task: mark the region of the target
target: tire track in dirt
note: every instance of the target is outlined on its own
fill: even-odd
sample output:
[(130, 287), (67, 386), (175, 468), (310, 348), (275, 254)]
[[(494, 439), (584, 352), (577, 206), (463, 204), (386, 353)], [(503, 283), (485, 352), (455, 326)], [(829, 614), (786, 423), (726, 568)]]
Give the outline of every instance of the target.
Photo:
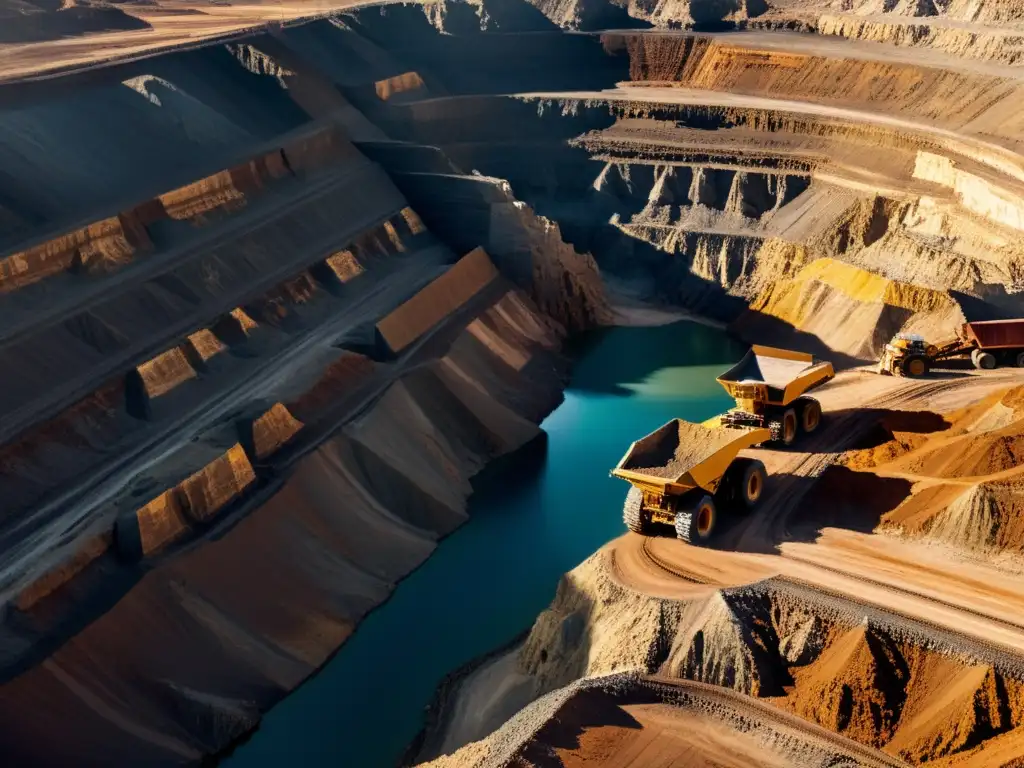
[[(943, 608), (969, 614), (981, 620), (998, 624), (1013, 631), (1024, 632), (1024, 624), (1010, 621), (969, 607), (901, 587), (895, 584), (874, 579), (864, 575), (855, 575), (841, 569), (828, 566), (791, 554), (786, 554), (789, 559), (805, 563), (816, 569), (829, 572), (845, 578), (855, 578), (859, 581), (904, 596), (934, 604)], [(794, 576), (785, 576), (781, 578), (797, 580)]]

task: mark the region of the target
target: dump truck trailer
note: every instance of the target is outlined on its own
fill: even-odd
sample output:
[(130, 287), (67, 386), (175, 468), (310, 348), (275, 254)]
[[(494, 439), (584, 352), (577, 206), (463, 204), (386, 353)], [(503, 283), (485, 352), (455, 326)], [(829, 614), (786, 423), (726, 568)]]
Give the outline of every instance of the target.
[(878, 365), (878, 372), (887, 375), (917, 377), (926, 375), (938, 361), (969, 355), (972, 363), (976, 369), (993, 369), (1000, 366), (1024, 367), (1024, 319), (968, 322), (962, 325), (954, 338), (931, 344), (920, 335), (899, 333), (884, 346)]
[(676, 418), (634, 443), (610, 475), (631, 483), (623, 508), (623, 520), (630, 531), (650, 536), (658, 524), (673, 526), (678, 539), (697, 544), (704, 543), (712, 536), (722, 514), (753, 509), (762, 496), (766, 480), (764, 464), (756, 459), (738, 457), (739, 451), (769, 440), (771, 434), (768, 428), (721, 428), (715, 419), (700, 425)]
[(835, 372), (831, 362), (818, 360), (809, 354), (759, 345), (754, 345), (738, 363), (716, 379), (736, 402), (736, 406), (718, 418), (720, 426), (737, 429), (766, 428), (770, 433), (770, 441), (785, 446), (792, 445), (801, 433), (808, 434), (815, 432), (821, 424), (822, 414), (820, 403), (805, 393), (834, 378)]

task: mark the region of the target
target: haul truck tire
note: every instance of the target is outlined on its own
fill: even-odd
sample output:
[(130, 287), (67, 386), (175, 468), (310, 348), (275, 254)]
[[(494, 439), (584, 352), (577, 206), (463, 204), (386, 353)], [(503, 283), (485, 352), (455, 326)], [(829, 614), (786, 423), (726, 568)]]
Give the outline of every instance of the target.
[(623, 519), (626, 526), (632, 532), (644, 535), (648, 534), (650, 526), (644, 515), (643, 508), (643, 493), (639, 488), (631, 487), (625, 499), (623, 510)]
[(781, 419), (771, 421), (768, 426), (771, 432), (772, 442), (780, 445), (784, 447), (791, 447), (796, 440), (798, 432), (798, 420), (795, 408), (787, 408), (782, 414)]
[(910, 355), (902, 361), (901, 368), (902, 375), (906, 377), (917, 378), (927, 375), (930, 368), (929, 362), (926, 357), (919, 355)]
[(717, 524), (718, 512), (713, 499), (710, 495), (702, 495), (693, 504), (677, 510), (675, 518), (675, 527), (677, 538), (691, 544), (699, 545), (706, 543), (713, 533)]
[(767, 478), (767, 474), (764, 464), (759, 460), (742, 457), (734, 460), (728, 469), (714, 498), (718, 510), (734, 511), (740, 514), (745, 514), (753, 509), (763, 495)]
[(971, 358), (975, 368), (983, 370), (991, 370), (997, 368), (997, 360), (993, 354), (979, 350), (974, 350), (971, 355)]
[(764, 464), (759, 460), (748, 459), (741, 460), (740, 467), (741, 471), (737, 473), (738, 480), (737, 497), (744, 511), (750, 511), (757, 505), (763, 495), (767, 478), (767, 474)]
[(820, 426), (822, 419), (822, 411), (820, 403), (814, 398), (806, 397), (802, 397), (797, 400), (800, 407), (800, 425), (801, 431), (805, 434), (812, 434), (817, 431)]

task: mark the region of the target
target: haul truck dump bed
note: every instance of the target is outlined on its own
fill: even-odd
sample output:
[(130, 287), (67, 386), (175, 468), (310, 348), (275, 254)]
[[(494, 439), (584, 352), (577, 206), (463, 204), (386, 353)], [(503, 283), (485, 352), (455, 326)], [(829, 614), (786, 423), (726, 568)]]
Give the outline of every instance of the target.
[(633, 444), (611, 474), (632, 484), (624, 506), (624, 521), (631, 531), (647, 535), (655, 524), (673, 525), (678, 537), (689, 542), (701, 543), (712, 535), (720, 514), (730, 508), (751, 509), (761, 497), (766, 477), (764, 465), (758, 460), (737, 458), (739, 451), (770, 439), (770, 431), (764, 428), (726, 429), (674, 419)]
[(756, 345), (736, 364), (716, 379), (736, 402), (736, 406), (719, 418), (723, 426), (736, 428), (763, 427), (771, 430), (771, 440), (788, 446), (794, 442), (800, 432), (813, 433), (820, 425), (822, 416), (820, 404), (804, 393), (834, 378), (835, 373), (831, 362), (817, 360), (810, 354)]

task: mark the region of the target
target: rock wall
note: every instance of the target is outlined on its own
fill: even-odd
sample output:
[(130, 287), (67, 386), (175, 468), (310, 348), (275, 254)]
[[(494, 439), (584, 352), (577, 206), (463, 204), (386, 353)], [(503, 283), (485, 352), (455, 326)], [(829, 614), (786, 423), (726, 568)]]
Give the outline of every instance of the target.
[[(151, 764), (191, 759), (222, 746), (254, 725), (259, 713), (320, 666), (371, 608), (385, 599), (399, 579), (427, 557), (438, 539), (464, 521), (470, 477), (491, 458), (521, 447), (539, 433), (534, 423), (558, 403), (565, 368), (557, 352), (564, 330), (541, 315), (529, 299), (507, 286), (447, 341), (439, 357), (383, 386), (373, 405), (340, 432), (296, 460), (286, 476), (253, 495), (256, 479), (246, 452), (239, 444), (117, 524), (117, 541), (123, 555), (131, 545), (153, 565), (109, 611), (93, 619), (44, 663), (7, 679), (0, 691), (6, 726), (0, 729), (4, 753), (30, 762), (76, 760), (98, 765), (114, 760)], [(19, 609), (26, 618), (51, 616), (81, 598), (88, 581), (118, 579), (108, 557), (88, 549), (24, 589)], [(216, 539), (172, 556), (174, 547), (231, 510), (239, 510), (238, 522)], [(57, 749), (37, 738), (50, 727), (32, 702), (46, 700), (48, 713), (68, 724)], [(105, 701), (100, 714), (73, 691), (86, 692)], [(299, 399), (298, 413), (316, 407), (316, 394)], [(45, 623), (18, 631), (28, 643)], [(338, 380), (337, 368), (327, 370), (320, 386)], [(5, 669), (17, 668), (18, 654), (8, 654)], [(262, 418), (261, 433), (282, 418)], [(97, 556), (107, 575), (96, 570)], [(250, 638), (239, 653), (239, 639)]]
[(442, 275), (377, 323), (376, 330), (385, 350), (392, 354), (400, 353), (447, 317), (458, 311), (474, 296), (486, 287), (498, 274), (486, 252), (481, 247), (467, 254)]

